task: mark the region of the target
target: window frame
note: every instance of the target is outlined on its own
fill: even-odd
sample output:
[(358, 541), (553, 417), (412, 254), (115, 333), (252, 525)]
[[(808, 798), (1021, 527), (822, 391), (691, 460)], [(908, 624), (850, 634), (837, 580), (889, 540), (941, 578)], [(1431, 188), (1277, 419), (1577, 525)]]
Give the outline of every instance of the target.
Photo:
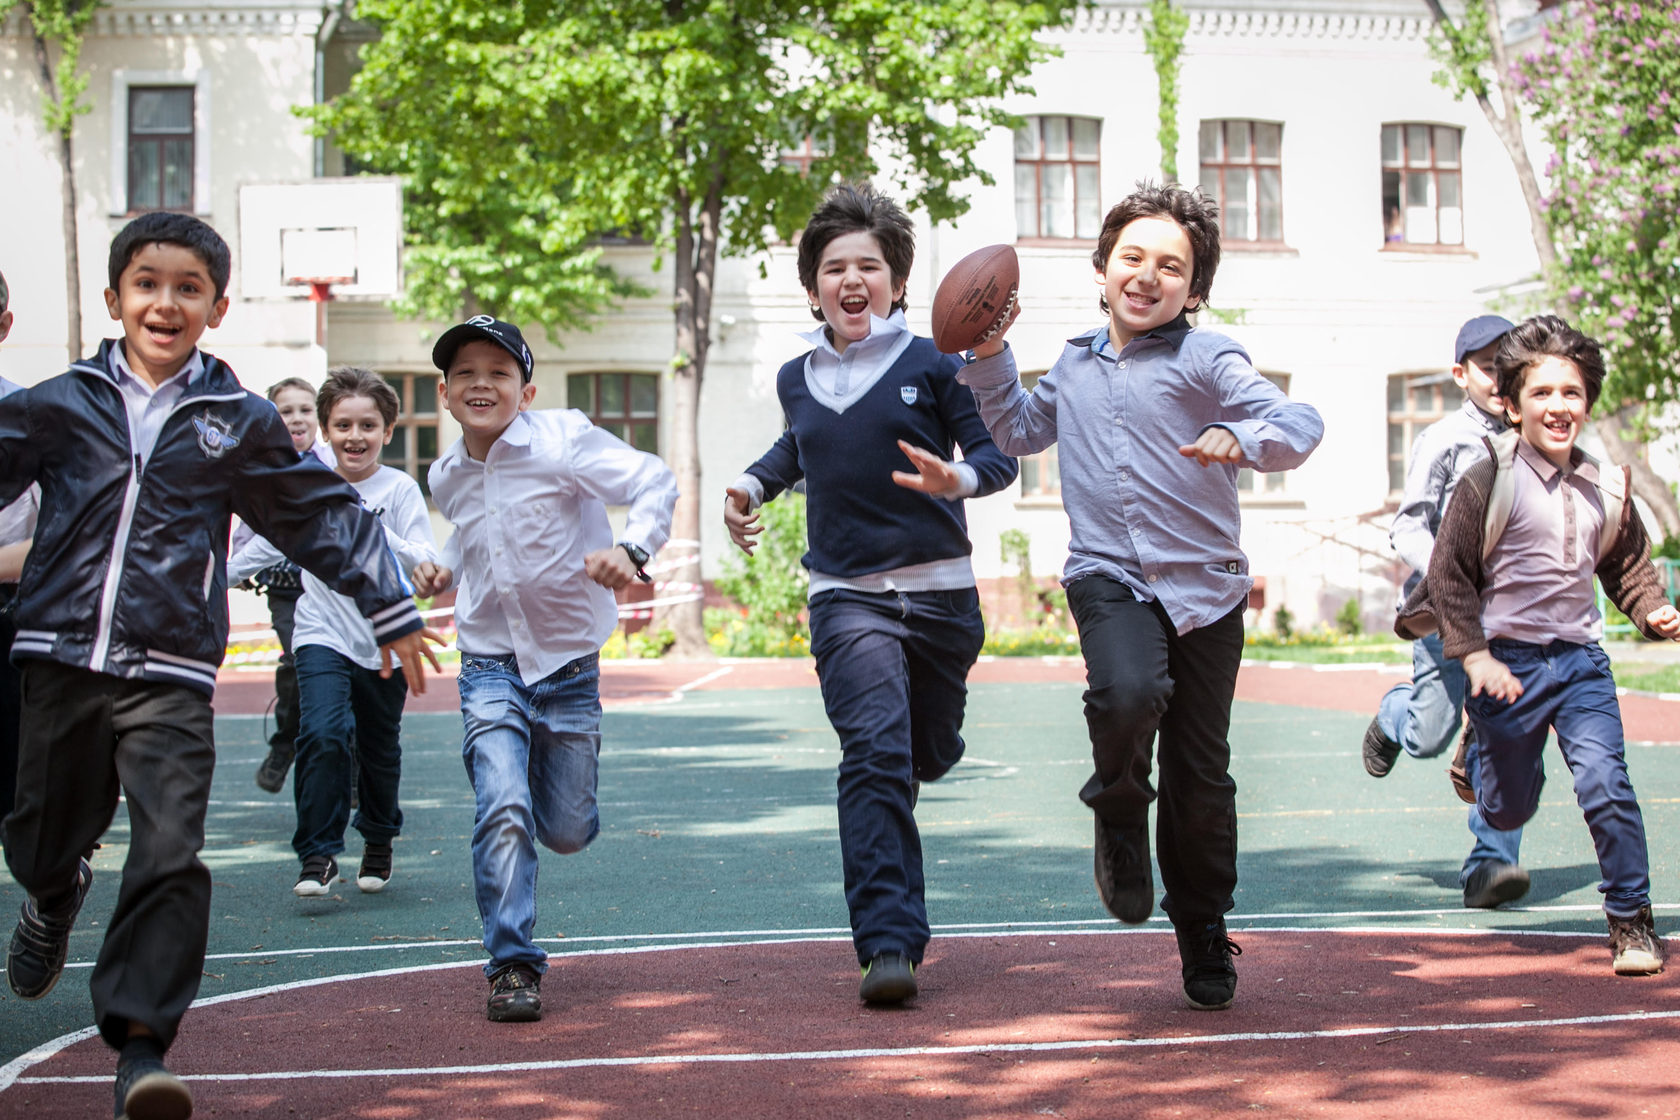
[[(1290, 472), (1259, 472), (1244, 466), (1238, 470), (1237, 487), (1240, 502), (1277, 500), (1287, 496), (1287, 482)], [(1288, 396), (1293, 375), (1285, 372), (1255, 371)]]
[[(655, 455), (660, 455), (662, 399), (662, 380), (659, 374), (645, 370), (625, 369), (574, 370), (565, 375), (567, 408), (579, 408), (594, 425), (608, 431), (631, 446)], [(610, 415), (600, 411), (602, 396), (601, 379), (615, 377), (623, 378), (623, 412)], [(654, 393), (654, 406), (651, 413), (639, 412), (634, 408), (634, 378), (647, 378), (652, 382)], [(590, 408), (580, 408), (574, 402), (574, 379), (590, 378)], [(639, 446), (632, 436), (638, 429), (652, 432), (652, 447)], [(613, 431), (621, 425), (623, 432)]]
[(211, 77), (207, 70), (117, 70), (111, 77), (110, 191), (109, 212), (113, 218), (127, 217), (139, 212), (129, 210), (128, 145), (129, 96), (131, 89), (145, 87), (191, 87), (193, 91), (193, 150), (192, 201), (190, 209), (182, 211), (203, 217), (211, 214)]
[[(1387, 468), (1388, 496), (1395, 501), (1404, 493), (1406, 472), (1417, 436), (1425, 427), (1449, 416), (1461, 407), (1465, 396), (1449, 370), (1425, 370), (1391, 374), (1385, 381), (1385, 461)], [(1430, 407), (1426, 409), (1415, 409), (1415, 391), (1421, 388), (1432, 389)], [(1394, 406), (1396, 384), (1399, 388), (1401, 407), (1397, 410)], [(1396, 440), (1396, 428), (1400, 433)]]
[[(1012, 135), (1013, 151), (1012, 173), (1015, 185), (1016, 244), (1067, 245), (1071, 243), (1093, 243), (1099, 238), (1102, 219), (1102, 132), (1103, 118), (1072, 114), (1039, 114), (1025, 116), (1023, 126)], [(1044, 233), (1045, 197), (1045, 169), (1051, 167), (1068, 167), (1068, 215), (1073, 232), (1070, 237)], [(1091, 169), (1095, 173), (1094, 208), (1089, 214), (1088, 235), (1080, 232), (1082, 194), (1079, 185), (1081, 168)], [(1045, 121), (1066, 121), (1064, 156), (1051, 158), (1045, 141)], [(1033, 169), (1033, 195), (1031, 206), (1034, 222), (1030, 232), (1022, 228), (1023, 203), (1021, 188), (1021, 171), (1025, 166)], [(1075, 121), (1095, 124), (1096, 134), (1093, 154), (1080, 156), (1075, 138)], [(1023, 156), (1020, 152), (1022, 133), (1025, 129), (1034, 131), (1034, 156)]]
[[(397, 392), (400, 407), (391, 443), (381, 450), (380, 463), (402, 470), (417, 482), (429, 502), (431, 498), (428, 478), (430, 465), (445, 451), (441, 420), (445, 412), (439, 400), (438, 386), (443, 376), (440, 370), (382, 370), (379, 375)], [(433, 435), (433, 454), (428, 458), (421, 456), (419, 433), (429, 429)], [(422, 378), (429, 383), (429, 390), (423, 393), (419, 388)], [(391, 458), (393, 450), (401, 444), (400, 458)]]
[[(1054, 444), (1037, 453), (1018, 457), (1019, 502), (1026, 505), (1061, 504), (1058, 444)], [(1049, 370), (1025, 371), (1020, 376), (1022, 386), (1029, 394), (1037, 382)]]
[[(1464, 191), (1464, 146), (1466, 129), (1460, 125), (1431, 121), (1403, 120), (1383, 122), (1379, 130), (1380, 204), (1382, 211), (1382, 250), (1393, 252), (1467, 251)], [(1434, 240), (1410, 240), (1410, 211), (1428, 210), (1433, 215)], [(1427, 163), (1414, 164), (1409, 154), (1412, 129), (1426, 129), (1428, 140)], [(1407, 203), (1409, 180), (1412, 175), (1427, 175), (1427, 205), (1414, 207)], [(1450, 164), (1439, 162), (1439, 135), (1444, 131), (1456, 134), (1457, 159)], [(1457, 210), (1457, 241), (1442, 240), (1442, 212)], [(1441, 185), (1445, 177), (1456, 181), (1457, 207), (1443, 207)], [(1397, 152), (1395, 159), (1388, 159), (1384, 146), (1389, 129), (1398, 129)], [(1395, 176), (1394, 194), (1389, 193), (1389, 178)], [(1396, 219), (1399, 223), (1397, 235), (1392, 224)]]
[[(1208, 170), (1215, 172), (1215, 197), (1221, 217), (1221, 245), (1228, 249), (1272, 249), (1287, 248), (1284, 229), (1283, 176), (1283, 140), (1284, 122), (1240, 117), (1203, 118), (1197, 125), (1198, 182), (1206, 195)], [(1244, 199), (1252, 237), (1238, 237), (1231, 235), (1228, 226), (1229, 207), (1226, 177), (1229, 171), (1247, 171), (1250, 181)], [(1262, 204), (1260, 183), (1263, 171), (1275, 171), (1277, 177), (1276, 214), (1277, 234), (1275, 238), (1262, 236)], [(1233, 125), (1247, 126), (1249, 132), (1248, 155), (1244, 160), (1231, 160), (1228, 128)], [(1260, 157), (1257, 133), (1261, 125), (1276, 128), (1278, 136), (1277, 155), (1274, 159)], [(1219, 150), (1217, 158), (1210, 160), (1203, 155), (1203, 131), (1210, 125), (1219, 125)]]

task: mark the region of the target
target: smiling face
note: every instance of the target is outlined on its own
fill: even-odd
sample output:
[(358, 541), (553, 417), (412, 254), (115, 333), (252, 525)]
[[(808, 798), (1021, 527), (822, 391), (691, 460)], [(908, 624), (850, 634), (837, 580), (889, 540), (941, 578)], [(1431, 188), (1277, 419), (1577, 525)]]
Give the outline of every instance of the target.
[(190, 357), (204, 331), (219, 325), (228, 307), (228, 297), (217, 298), (207, 264), (186, 246), (155, 241), (136, 250), (119, 277), (117, 289), (105, 289), (105, 301), (111, 318), (123, 324), (125, 355), (132, 372), (156, 386), (178, 373)]
[(1151, 216), (1134, 219), (1122, 229), (1105, 267), (1094, 275), (1110, 311), (1110, 339), (1117, 349), (1140, 335), (1173, 321), (1189, 304), (1193, 267), (1192, 246), (1187, 232), (1169, 216)]
[(1493, 360), (1500, 343), (1496, 340), (1486, 346), (1465, 356), (1465, 360), (1453, 367), (1452, 372), (1455, 381), (1477, 407), (1487, 414), (1498, 415), (1502, 408), (1497, 389), (1497, 382), (1493, 372)]
[(287, 428), (295, 449), (302, 455), (314, 446), (318, 432), (318, 423), (315, 394), (299, 388), (285, 388), (275, 394), (273, 402)]
[(1576, 364), (1568, 359), (1549, 355), (1536, 362), (1525, 375), (1514, 406), (1507, 405), (1508, 418), (1519, 428), (1521, 438), (1561, 469), (1568, 467), (1574, 444), (1583, 431), (1590, 409), (1585, 381)]
[(345, 396), (335, 402), (327, 419), (327, 437), (337, 460), (337, 472), (350, 483), (359, 482), (373, 475), (379, 468), (381, 451), (392, 439), (395, 427), (386, 424), (377, 402), (366, 396)]
[(439, 386), (440, 403), (463, 428), (463, 444), (472, 458), (481, 461), (519, 412), (528, 408), (535, 396), (535, 386), (524, 382), (519, 364), (507, 350), (489, 340), (473, 339), (458, 347)]
[(861, 230), (837, 236), (824, 247), (816, 272), (816, 289), (808, 291), (809, 298), (817, 305), (830, 329), (834, 348), (842, 354), (848, 344), (867, 338), (870, 331), (870, 315), (886, 319), (894, 304), (903, 296), (905, 283), (894, 278), (877, 239), (873, 234)]

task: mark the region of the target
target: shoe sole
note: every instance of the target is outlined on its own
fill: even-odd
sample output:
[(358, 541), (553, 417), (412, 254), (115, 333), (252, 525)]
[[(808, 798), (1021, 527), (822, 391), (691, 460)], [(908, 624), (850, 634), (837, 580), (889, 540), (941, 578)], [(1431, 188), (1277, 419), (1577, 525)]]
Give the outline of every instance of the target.
[(1467, 894), (1464, 899), (1465, 908), (1478, 909), (1493, 909), (1504, 903), (1516, 901), (1526, 895), (1530, 887), (1530, 878), (1527, 872), (1519, 867), (1511, 866), (1498, 873), (1482, 886), (1481, 891), (1473, 897)]
[(1142, 897), (1127, 897), (1138, 892), (1115, 892), (1115, 896), (1112, 900), (1104, 894), (1104, 885), (1100, 875), (1094, 875), (1093, 880), (1105, 909), (1115, 918), (1129, 925), (1139, 925), (1147, 922), (1152, 914), (1154, 905), (1153, 880), (1149, 885)]
[(1362, 746), (1362, 757), (1364, 768), (1369, 775), (1375, 778), (1384, 778), (1390, 772), (1401, 750), (1400, 744), (1389, 741), (1382, 733), (1380, 723), (1377, 719), (1373, 719), (1366, 731)]
[(1618, 975), (1652, 975), (1660, 973), (1664, 970), (1665, 962), (1649, 953), (1641, 952), (1625, 953), (1613, 962), (1613, 970)]
[(380, 893), (388, 883), (388, 879), (375, 876), (358, 876), (356, 883), (359, 890), (364, 893)]
[(296, 897), (305, 898), (323, 897), (329, 895), (331, 890), (331, 884), (311, 881), (294, 884), (292, 891)]
[(151, 1073), (135, 1082), (125, 1097), (123, 1114), (118, 1120), (188, 1120), (193, 1110), (193, 1100), (187, 1086), (175, 1076), (164, 1073)]
[(1186, 1003), (1190, 1008), (1203, 1011), (1215, 1011), (1228, 1009), (1234, 1004), (1235, 994), (1219, 1003), (1203, 1003), (1198, 1001), (1185, 990), (1184, 995)]
[(918, 993), (918, 986), (913, 977), (901, 977), (883, 978), (872, 985), (866, 977), (860, 988), (860, 999), (866, 1003), (880, 1005), (900, 1004), (914, 998)]
[(18, 998), (29, 1001), (44, 999), (56, 986), (63, 973), (62, 967), (53, 976), (46, 986), (38, 992), (32, 993), (27, 993), (15, 985), (12, 981), (12, 970), (9, 958), (8, 961), (7, 973), (8, 981), (8, 987)]
[(489, 1022), (508, 1023), (535, 1022), (542, 1019), (542, 1010), (540, 1001), (533, 1004), (520, 1003), (498, 1007), (492, 1006), (487, 1008), (487, 1018)]

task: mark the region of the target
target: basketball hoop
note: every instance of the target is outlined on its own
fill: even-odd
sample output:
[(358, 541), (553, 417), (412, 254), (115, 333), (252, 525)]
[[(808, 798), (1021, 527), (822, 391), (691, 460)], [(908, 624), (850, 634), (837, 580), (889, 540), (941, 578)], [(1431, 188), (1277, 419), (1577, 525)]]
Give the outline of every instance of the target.
[(288, 287), (305, 286), (309, 288), (308, 300), (315, 305), (316, 312), (315, 343), (324, 350), (326, 346), (326, 303), (335, 299), (332, 290), (332, 286), (353, 283), (354, 277), (338, 276), (318, 277), (320, 276), (298, 277), (287, 276), (285, 283)]

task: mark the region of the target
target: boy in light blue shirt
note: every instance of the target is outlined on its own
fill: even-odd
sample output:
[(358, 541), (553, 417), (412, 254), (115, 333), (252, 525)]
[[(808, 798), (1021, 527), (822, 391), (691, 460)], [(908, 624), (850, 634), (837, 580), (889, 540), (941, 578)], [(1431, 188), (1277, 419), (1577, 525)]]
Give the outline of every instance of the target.
[(1242, 466), (1269, 473), (1299, 466), (1322, 438), (1322, 422), (1313, 407), (1291, 400), (1256, 371), (1239, 345), (1223, 335), (1190, 326), (1185, 316), (1206, 303), (1220, 254), (1216, 207), (1198, 191), (1143, 185), (1106, 215), (1093, 261), (1107, 324), (1070, 339), (1060, 359), (1029, 393), (1019, 383), (1012, 355), (999, 336), (979, 348), (959, 378), (972, 389), (987, 427), (1005, 454), (1029, 456), (1059, 442), (1063, 502), (1071, 523), (1070, 555), (1063, 575), (1087, 667), (1085, 709), (1096, 770), (1080, 794), (1095, 816), (1095, 877), (1102, 902), (1121, 921), (1141, 924), (1154, 906), (1147, 828), (1152, 747), (1159, 734), (1160, 782), (1156, 848), (1165, 892), (1161, 904), (1177, 931), (1186, 1000), (1196, 1009), (1224, 1009), (1234, 1001), (1236, 947), (1224, 928), (1237, 878), (1235, 785), (1229, 774), (1229, 714), (1243, 647), (1243, 612), (1252, 582), (1239, 543), (1238, 471)]

